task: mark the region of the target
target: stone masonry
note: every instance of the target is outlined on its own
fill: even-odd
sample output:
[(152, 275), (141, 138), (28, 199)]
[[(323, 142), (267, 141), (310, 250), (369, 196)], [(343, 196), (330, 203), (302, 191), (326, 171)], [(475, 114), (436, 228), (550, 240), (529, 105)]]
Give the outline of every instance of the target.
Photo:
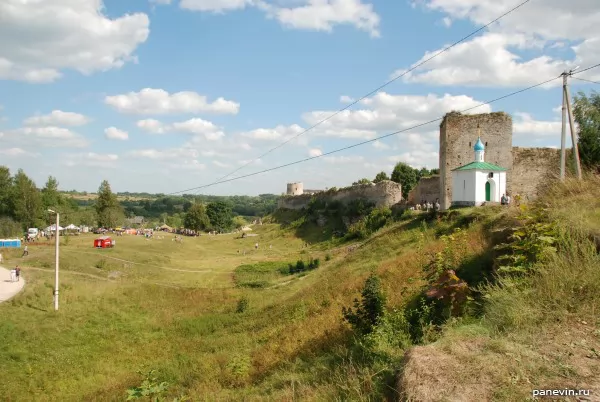
[(442, 210), (450, 207), (452, 190), (452, 170), (473, 161), (474, 156), (473, 149), (474, 144), (477, 140), (479, 130), (485, 146), (485, 160), (490, 163), (498, 165), (507, 169), (507, 186), (509, 193), (511, 189), (511, 171), (513, 166), (512, 147), (512, 119), (508, 114), (501, 112), (465, 116), (459, 113), (448, 113), (440, 125), (440, 151), (439, 155), (440, 179), (440, 202)]
[(313, 197), (322, 198), (331, 201), (338, 201), (345, 203), (360, 199), (364, 199), (374, 203), (377, 207), (384, 206), (391, 206), (399, 203), (402, 199), (401, 184), (385, 180), (375, 184), (369, 184), (357, 185), (337, 190), (331, 190), (315, 194), (306, 194), (295, 196), (285, 196), (280, 198), (278, 202), (278, 208), (299, 210), (306, 207)]

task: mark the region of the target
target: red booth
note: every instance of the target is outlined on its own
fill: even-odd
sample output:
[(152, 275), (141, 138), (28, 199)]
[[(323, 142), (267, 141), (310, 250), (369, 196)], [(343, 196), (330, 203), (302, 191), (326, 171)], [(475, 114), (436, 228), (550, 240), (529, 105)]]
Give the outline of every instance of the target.
[(94, 240), (94, 247), (97, 248), (109, 248), (114, 246), (114, 241), (108, 236), (103, 236)]

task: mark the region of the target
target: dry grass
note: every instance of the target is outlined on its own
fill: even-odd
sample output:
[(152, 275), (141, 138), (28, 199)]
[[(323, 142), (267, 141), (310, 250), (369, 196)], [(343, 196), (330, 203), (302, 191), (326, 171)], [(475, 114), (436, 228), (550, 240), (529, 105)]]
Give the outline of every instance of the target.
[(443, 337), (433, 344), (412, 349), (406, 356), (398, 385), (407, 400), (450, 401), (483, 400), (507, 401), (532, 400), (532, 389), (581, 389), (592, 390), (591, 400), (600, 401), (600, 292), (600, 257), (590, 235), (600, 229), (600, 178), (590, 176), (583, 182), (568, 180), (562, 184), (550, 187), (538, 203), (560, 227), (559, 252), (539, 265), (535, 273), (525, 280), (515, 279), (503, 279), (496, 285), (487, 287), (484, 305), (484, 316), (480, 319), (454, 323), (447, 326)]

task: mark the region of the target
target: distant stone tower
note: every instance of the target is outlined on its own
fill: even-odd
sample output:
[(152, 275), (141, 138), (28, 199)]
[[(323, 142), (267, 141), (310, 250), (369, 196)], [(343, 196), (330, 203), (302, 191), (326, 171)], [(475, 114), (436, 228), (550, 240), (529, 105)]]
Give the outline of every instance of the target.
[(503, 167), (507, 169), (507, 186), (509, 193), (511, 189), (511, 173), (513, 165), (512, 146), (512, 118), (507, 114), (502, 112), (473, 115), (465, 115), (455, 112), (451, 112), (446, 115), (440, 126), (440, 146), (439, 157), (440, 179), (440, 199), (441, 209), (446, 209), (450, 207), (452, 198), (452, 170), (473, 161), (473, 154), (474, 140), (480, 135), (485, 139), (485, 161)]
[(287, 195), (293, 195), (291, 196), (302, 195), (303, 193), (303, 183), (301, 182), (297, 182), (293, 183), (288, 183), (287, 186)]

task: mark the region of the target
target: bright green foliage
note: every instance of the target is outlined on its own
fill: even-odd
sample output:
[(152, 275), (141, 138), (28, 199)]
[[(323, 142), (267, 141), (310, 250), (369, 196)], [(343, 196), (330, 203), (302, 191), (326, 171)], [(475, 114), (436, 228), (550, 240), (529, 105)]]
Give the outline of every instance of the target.
[(384, 315), (385, 311), (386, 299), (381, 287), (380, 279), (376, 275), (372, 274), (366, 280), (362, 293), (362, 300), (354, 299), (354, 308), (348, 308), (344, 307), (342, 311), (345, 320), (350, 323), (354, 330), (360, 334), (365, 335), (371, 333), (380, 322)]
[(592, 92), (589, 97), (580, 91), (579, 96), (575, 96), (573, 109), (574, 119), (578, 125), (579, 131), (578, 135), (579, 137), (578, 144), (581, 163), (584, 167), (591, 169), (600, 170), (600, 93)]
[(287, 268), (288, 273), (292, 274), (299, 273), (311, 270), (316, 269), (320, 266), (320, 261), (318, 258), (316, 259), (311, 258), (308, 263), (306, 263), (302, 260), (298, 260), (295, 265), (290, 263), (289, 265), (288, 263), (288, 270)]
[(218, 231), (227, 231), (231, 229), (233, 225), (233, 214), (230, 204), (220, 201), (208, 203), (206, 210), (212, 229)]
[(402, 197), (407, 198), (409, 193), (416, 185), (418, 181), (418, 171), (414, 169), (406, 163), (400, 162), (395, 165), (391, 178), (393, 181), (401, 184), (402, 192)]
[(12, 206), (11, 195), (13, 183), (13, 179), (10, 174), (10, 170), (4, 166), (0, 166), (0, 216), (12, 216)]
[(21, 222), (26, 227), (36, 227), (40, 221), (42, 210), (42, 201), (38, 190), (34, 182), (26, 175), (22, 169), (19, 169), (13, 180), (13, 185), (11, 201), (14, 209), (14, 216), (15, 220)]
[(392, 210), (388, 207), (378, 207), (380, 208), (375, 208), (365, 217), (349, 227), (346, 237), (348, 239), (364, 239), (383, 227), (389, 222), (391, 221), (392, 215)]
[(126, 401), (147, 398), (154, 402), (161, 402), (166, 400), (161, 396), (168, 391), (169, 384), (166, 382), (159, 382), (155, 375), (155, 370), (151, 370), (146, 373), (139, 371), (138, 372), (144, 379), (140, 386), (128, 389), (127, 392), (128, 396)]
[(375, 177), (373, 181), (374, 183), (378, 183), (385, 180), (390, 180), (386, 172), (382, 171), (383, 172), (379, 172)]
[(234, 217), (233, 217), (232, 221), (234, 228), (239, 229), (240, 229), (248, 224), (248, 222), (241, 216), (236, 216)]
[(547, 210), (540, 208), (528, 209), (526, 205), (521, 205), (521, 212), (518, 219), (521, 221), (521, 226), (515, 229), (509, 239), (509, 243), (500, 245), (495, 247), (496, 250), (504, 251), (508, 253), (500, 256), (496, 260), (505, 263), (496, 270), (501, 274), (525, 274), (530, 272), (538, 262), (542, 261), (550, 254), (555, 254), (557, 250), (555, 246), (558, 235), (558, 231), (555, 223), (546, 220)]
[(106, 179), (101, 184), (98, 190), (98, 197), (96, 201), (95, 208), (97, 215), (97, 222), (99, 227), (114, 228), (123, 222), (124, 218), (124, 214), (122, 206), (119, 203), (116, 196), (112, 191), (110, 185)]
[(358, 182), (353, 182), (352, 185), (356, 185), (367, 184), (371, 183), (371, 180), (370, 180), (366, 178), (363, 178), (357, 181)]
[(210, 228), (210, 221), (206, 209), (204, 205), (200, 203), (191, 206), (185, 215), (183, 222), (184, 228), (197, 231), (202, 231)]

